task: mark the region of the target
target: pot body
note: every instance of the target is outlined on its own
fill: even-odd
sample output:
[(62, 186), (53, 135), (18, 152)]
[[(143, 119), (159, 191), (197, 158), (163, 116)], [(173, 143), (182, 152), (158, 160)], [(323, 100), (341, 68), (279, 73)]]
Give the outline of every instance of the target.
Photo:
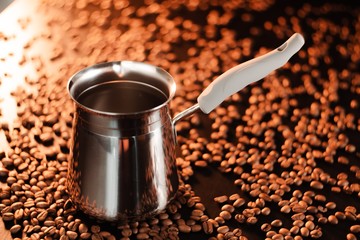
[[(132, 62), (110, 62), (85, 69), (74, 75), (69, 81), (68, 90), (75, 103), (72, 143), (70, 149), (69, 168), (67, 180), (67, 186), (72, 200), (83, 212), (97, 219), (110, 221), (137, 220), (162, 211), (176, 194), (179, 182), (176, 164), (175, 135), (168, 102), (173, 96), (175, 87), (172, 78), (165, 71), (147, 64)], [(158, 106), (143, 111), (122, 113), (114, 112), (105, 112), (85, 106), (78, 98), (82, 93), (91, 87), (115, 80), (123, 80), (151, 85), (165, 94), (166, 100)]]

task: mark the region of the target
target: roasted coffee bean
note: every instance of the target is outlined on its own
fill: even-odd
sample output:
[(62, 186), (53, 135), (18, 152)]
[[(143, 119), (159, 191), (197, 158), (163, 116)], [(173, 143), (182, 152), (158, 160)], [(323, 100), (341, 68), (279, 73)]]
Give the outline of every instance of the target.
[(179, 231), (184, 233), (188, 233), (191, 232), (191, 227), (187, 225), (184, 224), (182, 225), (177, 226), (179, 227)]
[(73, 231), (67, 231), (66, 234), (69, 238), (69, 239), (73, 240), (77, 238), (78, 237), (78, 233)]
[(145, 239), (149, 239), (149, 235), (146, 233), (139, 233), (136, 235), (136, 239), (142, 240)]
[(262, 214), (266, 216), (270, 214), (271, 213), (271, 209), (268, 207), (264, 207), (261, 211)]
[(223, 211), (226, 211), (230, 213), (234, 212), (235, 210), (234, 206), (233, 206), (229, 204), (225, 204), (225, 205), (221, 207), (222, 212)]
[(30, 221), (32, 225), (38, 225), (39, 223), (39, 222), (36, 218), (32, 218)]
[(92, 225), (90, 229), (92, 233), (99, 233), (100, 231), (101, 230), (99, 225)]
[(328, 218), (328, 222), (332, 224), (338, 224), (338, 220), (335, 215), (330, 215)]
[(50, 170), (46, 170), (42, 172), (42, 174), (44, 177), (44, 178), (48, 180), (49, 179), (53, 179), (55, 176), (55, 172)]
[(274, 219), (271, 223), (271, 226), (278, 227), (282, 226), (282, 221), (278, 219), (275, 220)]
[(326, 197), (323, 195), (318, 194), (318, 195), (315, 196), (314, 199), (321, 202), (325, 202), (326, 201)]
[(346, 220), (347, 219), (352, 221), (356, 221), (357, 219), (356, 215), (355, 214), (355, 213), (347, 211), (345, 211)]
[(44, 201), (39, 201), (41, 202), (37, 202), (36, 205), (37, 208), (43, 208), (44, 209), (49, 207), (49, 204), (48, 203)]
[(310, 237), (315, 238), (315, 239), (320, 238), (322, 237), (322, 233), (321, 229), (313, 229), (315, 230), (310, 231)]
[(315, 224), (311, 221), (307, 221), (305, 224), (305, 228), (306, 226), (310, 231), (314, 229), (315, 228)]
[(243, 206), (246, 202), (245, 199), (241, 198), (238, 198), (234, 201), (233, 206), (236, 208)]
[(19, 232), (21, 229), (22, 228), (21, 225), (17, 224), (15, 225), (13, 225), (10, 229), (11, 234), (15, 234)]
[(225, 225), (223, 226), (221, 226), (217, 228), (217, 232), (220, 233), (224, 234), (225, 233), (229, 231), (229, 227)]
[(40, 235), (37, 233), (33, 233), (30, 238), (32, 240), (40, 240)]
[(24, 205), (24, 203), (20, 202), (13, 202), (15, 203), (11, 204), (11, 209), (12, 207), (13, 211), (15, 211), (22, 208)]
[(6, 212), (2, 214), (2, 219), (5, 221), (12, 221), (14, 218), (14, 214), (11, 212)]
[(271, 230), (272, 231), (268, 231), (266, 234), (266, 237), (269, 238), (271, 238), (277, 234), (276, 232)]
[(280, 234), (276, 234), (271, 237), (272, 240), (284, 240), (284, 236), (283, 235), (279, 233)]
[(45, 221), (45, 219), (46, 219), (48, 215), (48, 211), (44, 210), (45, 211), (41, 211), (37, 216), (37, 219), (40, 221)]
[(200, 232), (202, 230), (202, 226), (198, 224), (193, 225), (191, 227), (191, 231), (194, 232)]
[(224, 224), (225, 222), (225, 221), (221, 216), (217, 216), (214, 220), (220, 225)]
[(60, 240), (69, 240), (69, 237), (66, 235), (61, 235)]
[(21, 208), (17, 210), (16, 210), (14, 214), (14, 218), (17, 220), (21, 220), (23, 218), (24, 214), (24, 210)]
[(336, 207), (336, 203), (334, 202), (328, 202), (325, 206), (327, 207), (325, 208), (331, 209), (335, 209)]
[(300, 227), (295, 225), (295, 227), (294, 225), (291, 229), (290, 227), (290, 230), (289, 230), (291, 234), (295, 235), (299, 233), (300, 229)]
[(11, 186), (11, 190), (14, 192), (19, 191), (23, 190), (22, 189), (21, 185), (18, 183), (13, 183)]
[(337, 219), (341, 220), (345, 220), (346, 218), (346, 217), (345, 213), (338, 211), (336, 212), (334, 213), (336, 214), (334, 214)]
[[(8, 171), (6, 168), (9, 167), (13, 166), (14, 162), (13, 159), (7, 157), (3, 157), (1, 161), (5, 168), (2, 168), (0, 168), (0, 172), (3, 170), (1, 169), (5, 169), (5, 171)], [(7, 176), (7, 174), (5, 175), (0, 175), (1, 176)]]
[(235, 216), (235, 220), (240, 223), (244, 223), (246, 221), (246, 217), (242, 214), (236, 214)]
[(44, 224), (43, 222), (44, 226), (50, 227), (51, 226), (55, 226), (55, 224), (56, 226), (55, 221), (51, 220), (46, 220), (45, 222), (44, 220)]
[(191, 214), (191, 215), (195, 216), (200, 217), (205, 214), (204, 213), (203, 211), (198, 209), (194, 209)]
[(3, 167), (0, 167), (0, 177), (7, 177), (9, 173), (9, 170)]
[(224, 195), (214, 198), (214, 201), (218, 203), (223, 203), (227, 201), (228, 199), (229, 198), (225, 195)]
[(284, 205), (286, 206), (281, 207), (280, 211), (284, 213), (289, 213), (291, 211), (291, 207), (288, 205)]
[(102, 237), (105, 238), (113, 237), (111, 233), (107, 231), (102, 231), (98, 234)]
[(203, 228), (205, 233), (208, 234), (214, 233), (213, 232), (213, 226), (212, 222), (208, 221), (206, 221), (202, 223), (202, 228)]
[(250, 224), (254, 224), (257, 223), (258, 219), (256, 217), (252, 216), (253, 217), (250, 217), (245, 221)]
[(308, 237), (310, 233), (310, 231), (305, 227), (301, 227), (300, 230), (301, 236), (306, 237)]
[(360, 225), (353, 225), (350, 227), (350, 231), (353, 233), (360, 233)]
[(81, 239), (89, 239), (92, 235), (92, 234), (88, 232), (83, 232), (85, 233), (81, 233), (80, 236)]
[[(103, 238), (100, 234), (96, 233), (94, 233), (91, 235), (91, 239), (94, 240), (103, 240)], [(145, 237), (144, 239), (146, 239)]]
[(289, 236), (290, 234), (290, 230), (286, 228), (280, 228), (279, 230), (279, 234), (280, 234), (284, 236)]
[(83, 223), (82, 222), (79, 226), (79, 230), (80, 234), (83, 233), (88, 232), (88, 227)]
[[(163, 226), (169, 226), (173, 224), (173, 223), (171, 219), (165, 219), (161, 221)], [(197, 216), (196, 218), (198, 220), (199, 220)], [(192, 215), (191, 218), (193, 217)]]
[(44, 230), (44, 234), (47, 235), (51, 235), (55, 234), (56, 230), (56, 227), (55, 226), (51, 226), (49, 227)]
[(318, 223), (321, 224), (326, 224), (328, 221), (329, 220), (325, 217), (319, 217), (318, 219)]
[(266, 232), (270, 231), (271, 227), (272, 226), (268, 223), (265, 223), (261, 225), (261, 230)]
[(294, 226), (302, 227), (304, 224), (305, 223), (301, 220), (295, 220), (293, 223)]
[(349, 233), (346, 235), (346, 239), (349, 240), (357, 240), (357, 238), (353, 233)]
[(230, 194), (229, 199), (231, 201), (235, 201), (240, 198), (240, 195), (236, 193), (231, 195)]
[(19, 171), (23, 171), (27, 169), (28, 167), (28, 163), (24, 162), (19, 165), (17, 167)]
[(121, 233), (124, 237), (128, 237), (132, 235), (132, 230), (129, 228), (123, 228), (121, 232)]
[(221, 217), (225, 220), (230, 220), (232, 217), (231, 213), (227, 211), (221, 211), (219, 215)]

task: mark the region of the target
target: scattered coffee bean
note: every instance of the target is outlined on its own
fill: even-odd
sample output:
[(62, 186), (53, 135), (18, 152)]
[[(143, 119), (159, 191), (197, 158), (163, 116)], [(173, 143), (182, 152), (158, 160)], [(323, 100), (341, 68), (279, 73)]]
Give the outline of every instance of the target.
[(13, 235), (14, 234), (18, 233), (21, 229), (22, 228), (21, 225), (17, 224), (15, 225), (13, 225), (10, 229), (10, 231)]
[[(61, 76), (69, 76), (76, 70), (92, 62), (108, 61), (117, 56), (130, 56), (133, 60), (148, 61), (165, 68), (173, 75), (180, 87), (171, 103), (171, 110), (179, 112), (194, 103), (201, 90), (210, 83), (213, 76), (257, 54), (252, 48), (263, 31), (281, 40), (289, 35), (288, 29), (307, 32), (308, 28), (315, 33), (308, 37), (311, 41), (297, 55), (299, 62), (288, 62), (283, 70), (300, 77), (299, 85), (281, 73), (245, 89), (243, 94), (234, 94), (221, 106), (208, 115), (210, 134), (208, 138), (202, 137), (203, 119), (196, 115), (176, 126), (182, 132), (177, 136), (182, 156), (179, 157), (180, 176), (185, 182), (200, 169), (215, 166), (224, 174), (233, 174), (237, 179), (233, 182), (241, 190), (229, 196), (222, 195), (214, 199), (221, 207), (220, 215), (213, 219), (207, 215), (206, 208), (189, 184), (181, 183), (183, 190), (174, 200), (174, 205), (156, 217), (153, 222), (139, 222), (120, 229), (117, 238), (158, 239), (178, 239), (179, 232), (186, 233), (203, 231), (212, 235), (215, 227), (218, 239), (247, 239), (222, 225), (229, 221), (254, 224), (280, 212), (284, 220), (291, 216), (293, 223), (289, 236), (285, 228), (274, 231), (268, 230), (267, 238), (276, 239), (299, 239), (298, 234), (314, 238), (322, 238), (322, 231), (316, 224), (340, 224), (342, 220), (359, 221), (358, 205), (339, 210), (339, 203), (326, 191), (330, 188), (333, 194), (341, 193), (341, 197), (358, 199), (360, 186), (353, 181), (360, 178), (360, 171), (354, 159), (359, 155), (356, 142), (347, 136), (347, 132), (360, 130), (359, 126), (357, 97), (360, 92), (355, 69), (358, 58), (356, 51), (350, 52), (344, 46), (357, 46), (353, 42), (343, 43), (355, 39), (353, 22), (354, 9), (338, 8), (330, 2), (320, 8), (305, 3), (295, 11), (292, 7), (284, 8), (284, 15), (273, 22), (268, 21), (259, 27), (251, 27), (249, 38), (239, 38), (233, 29), (223, 27), (230, 21), (235, 21), (237, 16), (228, 13), (243, 7), (229, 2), (223, 5), (224, 13), (218, 10), (216, 3), (180, 3), (169, 8), (166, 3), (151, 4), (147, 0), (141, 7), (118, 3), (111, 4), (94, 0), (91, 4), (99, 7), (101, 11), (87, 11), (87, 1), (68, 3), (61, 8), (80, 12), (71, 24), (60, 24), (70, 36), (70, 50), (88, 57), (78, 59), (76, 64), (68, 63), (61, 67)], [(67, 170), (68, 143), (71, 135), (72, 107), (70, 100), (63, 97), (66, 81), (45, 73), (43, 59), (37, 56), (29, 57), (26, 52), (18, 64), (24, 65), (31, 60), (40, 76), (37, 80), (27, 75), (24, 80), (38, 89), (38, 94), (30, 94), (17, 89), (13, 94), (19, 106), (17, 110), (19, 121), (12, 128), (8, 123), (1, 124), (1, 128), (9, 142), (9, 153), (0, 152), (1, 157), (0, 176), (8, 186), (0, 190), (2, 217), (14, 231), (22, 221), (23, 230), (31, 239), (87, 239), (116, 238), (104, 232), (102, 223), (91, 225), (75, 219), (77, 211), (68, 197), (65, 185)], [(259, 10), (264, 11), (274, 3), (270, 1), (257, 4), (245, 4), (253, 12), (240, 15), (241, 22), (255, 24), (253, 20)], [(176, 9), (206, 14), (205, 26), (189, 18), (167, 16)], [(68, 54), (60, 47), (53, 47), (49, 57), (50, 62), (59, 62)], [(174, 48), (183, 41), (194, 45), (184, 51), (184, 61), (178, 61)], [(89, 28), (91, 39), (80, 46), (79, 28), (100, 27), (96, 30)], [(326, 15), (336, 12), (342, 19), (339, 23), (325, 20)], [(42, 40), (54, 39), (51, 31), (42, 33)], [(119, 10), (120, 19), (111, 19), (111, 9)], [(341, 71), (334, 68), (337, 59), (344, 59)], [(182, 208), (189, 208), (190, 216), (185, 216), (177, 211)], [(38, 38), (25, 44), (24, 49), (30, 49)], [(349, 170), (348, 174), (336, 168), (336, 163)], [(343, 91), (348, 98), (345, 104), (341, 102)], [(48, 25), (58, 25), (57, 21), (49, 19)], [(153, 17), (155, 21), (149, 24), (144, 21)], [(312, 104), (306, 105), (302, 99), (309, 99)], [(335, 49), (330, 58), (327, 49)], [(112, 43), (115, 35), (118, 40), (116, 46)], [(320, 64), (330, 67), (325, 72)], [(272, 222), (265, 226), (277, 228)], [(280, 208), (270, 208), (275, 202)], [(328, 173), (330, 167), (336, 174)], [(41, 6), (53, 5), (45, 2)], [(347, 238), (356, 235), (349, 233)]]
[(10, 212), (6, 212), (2, 214), (2, 219), (5, 221), (12, 221), (14, 218), (14, 214)]
[(353, 233), (360, 233), (360, 225), (353, 225), (350, 227), (350, 231)]
[(66, 234), (71, 240), (72, 238), (72, 240), (77, 238), (78, 236), (78, 234), (76, 232), (72, 231), (67, 231)]
[(191, 232), (191, 227), (187, 225), (183, 224), (185, 225), (179, 225), (179, 231), (182, 232), (187, 233)]
[(217, 232), (220, 233), (222, 233), (223, 234), (228, 232), (229, 231), (229, 227), (225, 225), (223, 226), (221, 226), (217, 228)]
[(210, 221), (206, 221), (202, 223), (202, 227), (204, 231), (206, 234), (210, 234), (213, 233), (213, 225)]
[(92, 233), (99, 233), (100, 231), (101, 230), (99, 225), (92, 225), (90, 229)]
[(261, 230), (267, 232), (271, 230), (271, 225), (267, 223), (265, 223), (261, 225)]
[(308, 237), (310, 233), (310, 231), (305, 227), (301, 227), (300, 230), (301, 236), (306, 237)]
[(273, 240), (284, 240), (284, 236), (281, 234), (279, 233), (274, 235), (270, 238)]
[(246, 203), (245, 199), (241, 198), (239, 198), (235, 200), (233, 204), (234, 207), (237, 208), (242, 206)]
[(328, 218), (328, 222), (332, 224), (338, 224), (338, 220), (335, 215), (330, 215)]
[(313, 229), (315, 230), (311, 230), (310, 233), (310, 237), (317, 239), (317, 238), (321, 238), (323, 233), (322, 233), (321, 229)]
[(346, 239), (349, 240), (357, 240), (357, 238), (353, 233), (349, 233), (346, 235)]
[(308, 221), (305, 223), (305, 227), (309, 229), (310, 231), (313, 230), (314, 230), (315, 226), (315, 225), (312, 221)]
[(278, 227), (282, 226), (282, 221), (278, 219), (275, 220), (274, 219), (271, 223), (271, 226)]
[(92, 235), (92, 234), (88, 232), (83, 232), (85, 233), (81, 233), (80, 236), (81, 239), (89, 239)]
[(37, 219), (40, 221), (45, 221), (46, 217), (47, 218), (48, 213), (45, 209), (44, 211), (42, 211), (37, 215)]
[(214, 201), (218, 203), (223, 203), (227, 201), (228, 199), (229, 198), (225, 195), (221, 196), (214, 198)]

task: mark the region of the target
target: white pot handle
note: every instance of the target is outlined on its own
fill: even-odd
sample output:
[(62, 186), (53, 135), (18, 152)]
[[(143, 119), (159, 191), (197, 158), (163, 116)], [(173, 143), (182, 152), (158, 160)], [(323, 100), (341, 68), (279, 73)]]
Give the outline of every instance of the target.
[(197, 99), (199, 107), (206, 114), (210, 112), (226, 99), (228, 97), (239, 91), (248, 85), (263, 78), (274, 70), (283, 66), (294, 54), (300, 50), (304, 43), (304, 39), (302, 35), (298, 33), (295, 33), (283, 44), (276, 49), (266, 54), (243, 63), (232, 68), (222, 74), (217, 78), (201, 93)]

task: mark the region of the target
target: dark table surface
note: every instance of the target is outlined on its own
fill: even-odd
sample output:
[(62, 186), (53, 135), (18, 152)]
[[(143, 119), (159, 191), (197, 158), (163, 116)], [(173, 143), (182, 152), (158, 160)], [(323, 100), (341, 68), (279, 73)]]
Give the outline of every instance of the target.
[[(246, 202), (231, 214), (232, 218), (219, 225), (229, 226), (231, 231), (238, 228), (247, 239), (266, 239), (266, 232), (261, 230), (261, 225), (281, 218), (284, 228), (290, 229), (293, 223), (292, 217), (296, 210), (284, 213), (275, 197), (264, 202), (271, 210), (270, 215), (256, 214), (256, 223), (238, 222), (234, 216), (244, 216), (244, 211), (265, 208), (259, 202), (259, 194), (250, 191), (258, 187), (259, 168), (266, 175), (263, 190), (276, 185), (287, 191), (279, 198), (288, 204), (296, 193), (310, 191), (325, 196), (326, 200), (314, 199), (311, 204), (317, 209), (315, 214), (308, 208), (305, 213), (322, 233), (321, 239), (346, 239), (352, 225), (360, 224), (359, 180), (360, 176), (360, 116), (359, 112), (360, 96), (360, 6), (354, 1), (183, 1), (110, 1), (63, 1), (17, 0), (0, 14), (0, 100), (1, 110), (0, 151), (3, 159), (15, 149), (20, 130), (24, 126), (24, 116), (30, 111), (36, 126), (42, 126), (46, 121), (43, 116), (54, 110), (59, 123), (71, 123), (72, 105), (66, 91), (66, 81), (76, 71), (96, 63), (117, 60), (131, 60), (148, 62), (168, 70), (177, 81), (177, 95), (170, 105), (174, 114), (194, 104), (197, 97), (210, 81), (229, 68), (277, 47), (295, 32), (302, 33), (306, 42), (303, 48), (282, 68), (230, 98), (210, 115), (198, 113), (177, 125), (179, 148), (177, 161), (186, 194), (199, 197), (206, 208), (205, 213), (212, 220), (218, 216), (224, 203), (217, 203), (214, 198), (238, 193)], [(355, 219), (339, 220), (338, 224), (319, 222), (320, 213), (326, 219), (337, 212), (345, 212), (346, 206), (355, 206)], [(59, 141), (50, 146), (37, 139), (37, 149), (46, 156), (63, 151), (67, 155), (62, 135)], [(202, 228), (199, 232), (179, 233), (179, 239), (208, 239), (215, 236), (221, 239), (228, 237), (217, 233), (205, 234)], [(9, 229), (16, 223), (10, 221), (0, 225), (0, 239), (12, 239)], [(180, 211), (183, 219), (188, 221), (194, 208), (185, 202)], [(121, 230), (103, 224), (102, 227), (121, 239)], [(324, 207), (328, 201), (336, 203), (335, 209)], [(78, 218), (84, 222), (90, 221), (79, 212)], [(278, 233), (281, 228), (274, 226), (270, 229)], [(1, 183), (2, 189), (7, 185), (5, 177)], [(318, 180), (324, 188), (312, 185)], [(36, 135), (36, 130), (29, 130), (29, 136)], [(195, 225), (203, 225), (200, 219)], [(195, 143), (201, 146), (200, 153)], [(47, 161), (58, 161), (56, 157)], [(68, 125), (65, 131), (71, 133)], [(277, 184), (270, 184), (272, 178)], [(275, 191), (267, 191), (270, 196)], [(267, 149), (266, 140), (271, 146)], [(301, 184), (295, 184), (300, 178)]]

